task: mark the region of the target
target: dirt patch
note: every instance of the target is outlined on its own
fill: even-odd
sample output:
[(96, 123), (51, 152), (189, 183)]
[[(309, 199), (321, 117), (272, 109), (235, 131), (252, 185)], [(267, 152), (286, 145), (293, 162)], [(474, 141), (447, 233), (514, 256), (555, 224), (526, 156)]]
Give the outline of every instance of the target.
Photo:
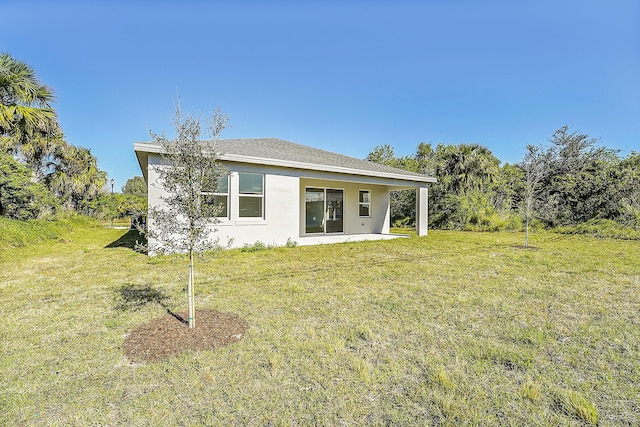
[(235, 315), (210, 310), (196, 311), (196, 327), (190, 330), (184, 320), (188, 316), (186, 312), (166, 315), (140, 327), (127, 336), (124, 343), (124, 351), (128, 359), (132, 362), (148, 361), (153, 362), (177, 356), (183, 352), (199, 350), (210, 350), (239, 341), (244, 335), (249, 326), (245, 320)]

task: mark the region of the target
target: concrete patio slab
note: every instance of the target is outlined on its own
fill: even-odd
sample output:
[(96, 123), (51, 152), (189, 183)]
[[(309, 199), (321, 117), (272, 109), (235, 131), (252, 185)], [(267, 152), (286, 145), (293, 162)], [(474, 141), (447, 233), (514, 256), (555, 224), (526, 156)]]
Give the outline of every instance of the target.
[(367, 234), (345, 235), (339, 234), (341, 235), (329, 235), (307, 236), (298, 238), (297, 242), (300, 246), (324, 244), (330, 244), (350, 242), (374, 240), (389, 240), (399, 238), (404, 238), (408, 237), (407, 235), (397, 234)]

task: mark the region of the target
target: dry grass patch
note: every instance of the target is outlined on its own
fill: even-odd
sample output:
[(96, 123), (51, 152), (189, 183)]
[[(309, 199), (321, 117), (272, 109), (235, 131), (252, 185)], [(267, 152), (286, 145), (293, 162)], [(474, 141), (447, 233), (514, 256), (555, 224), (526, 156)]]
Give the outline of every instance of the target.
[(89, 229), (63, 237), (66, 241), (0, 251), (0, 305), (5, 321), (0, 324), (0, 384), (0, 413), (8, 425), (433, 425), (574, 425), (581, 422), (614, 425), (640, 425), (637, 397), (640, 393), (640, 266), (636, 260), (640, 242), (536, 233), (531, 242), (541, 249), (527, 252), (514, 248), (523, 241), (521, 234), (433, 232), (427, 237), (309, 247), (281, 248), (252, 252), (230, 251), (196, 265), (196, 309), (236, 315), (250, 325), (239, 342), (180, 354), (159, 361), (130, 364), (125, 342), (139, 327), (186, 308), (186, 263), (182, 257), (147, 258), (115, 243), (124, 236), (120, 230)]

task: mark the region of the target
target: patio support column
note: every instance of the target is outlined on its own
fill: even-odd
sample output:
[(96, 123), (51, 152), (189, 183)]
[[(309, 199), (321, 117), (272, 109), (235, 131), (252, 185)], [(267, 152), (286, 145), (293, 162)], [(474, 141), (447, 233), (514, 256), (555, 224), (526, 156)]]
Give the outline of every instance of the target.
[(428, 233), (428, 187), (421, 187), (416, 189), (416, 231), (419, 236), (426, 236)]

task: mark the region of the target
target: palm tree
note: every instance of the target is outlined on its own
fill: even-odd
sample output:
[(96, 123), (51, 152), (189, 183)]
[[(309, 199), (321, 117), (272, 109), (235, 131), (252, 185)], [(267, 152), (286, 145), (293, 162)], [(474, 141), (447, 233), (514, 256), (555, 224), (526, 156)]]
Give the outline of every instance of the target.
[(68, 209), (80, 210), (82, 201), (95, 199), (106, 184), (106, 173), (98, 168), (96, 159), (87, 148), (66, 144), (60, 147), (60, 151), (56, 154), (59, 160), (51, 165), (52, 171), (46, 178), (47, 185), (60, 199)]
[(461, 144), (453, 146), (440, 147), (439, 160), (436, 172), (437, 176), (447, 177), (442, 181), (448, 183), (448, 192), (457, 194), (475, 190), (481, 190), (488, 184), (494, 180), (498, 173), (499, 160), (484, 146), (477, 144)]
[(54, 100), (54, 95), (50, 88), (41, 84), (33, 69), (24, 63), (15, 59), (8, 54), (2, 53), (0, 57), (0, 149), (11, 154), (21, 154), (27, 147), (25, 161), (33, 166), (32, 162), (40, 163), (48, 149), (49, 137), (61, 134), (56, 114), (51, 105)]

